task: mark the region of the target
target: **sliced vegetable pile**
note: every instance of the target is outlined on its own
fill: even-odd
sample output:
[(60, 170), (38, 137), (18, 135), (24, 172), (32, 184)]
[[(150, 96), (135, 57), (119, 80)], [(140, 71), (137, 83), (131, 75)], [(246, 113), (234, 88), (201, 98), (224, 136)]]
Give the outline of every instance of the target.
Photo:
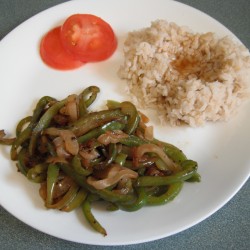
[(47, 96), (42, 97), (38, 102), (32, 116), (25, 117), (17, 125), (15, 138), (6, 138), (3, 130), (0, 131), (0, 143), (11, 146), (11, 159), (17, 162), (18, 171), (32, 181), (40, 184), (40, 194), (47, 208), (69, 212), (80, 206), (86, 218), (95, 230), (106, 236), (106, 231), (96, 220), (91, 210), (91, 203), (95, 201), (107, 201), (109, 211), (115, 210), (136, 211), (146, 205), (157, 205), (164, 204), (174, 199), (182, 188), (184, 181), (200, 181), (200, 177), (197, 171), (197, 163), (187, 158), (180, 149), (168, 143), (154, 139), (152, 126), (146, 125), (149, 121), (147, 117), (136, 109), (131, 102), (122, 102), (108, 101), (106, 110), (95, 112), (90, 112), (89, 107), (95, 100), (99, 92), (99, 88), (91, 85), (78, 95), (73, 94), (64, 99), (59, 101), (54, 98)]
[(99, 17), (89, 14), (74, 14), (67, 18), (63, 25), (52, 29), (42, 38), (40, 45), (40, 54), (43, 61), (52, 68), (63, 70), (75, 69), (81, 66), (87, 62), (95, 62), (104, 60), (108, 58), (113, 54), (117, 47), (117, 40), (113, 30), (109, 24)]

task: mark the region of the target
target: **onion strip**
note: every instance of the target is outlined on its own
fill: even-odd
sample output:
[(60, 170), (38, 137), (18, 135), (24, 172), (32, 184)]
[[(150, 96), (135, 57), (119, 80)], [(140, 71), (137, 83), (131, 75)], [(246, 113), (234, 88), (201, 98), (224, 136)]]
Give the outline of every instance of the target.
[(136, 166), (138, 165), (140, 160), (145, 153), (156, 153), (166, 164), (169, 168), (171, 170), (175, 172), (180, 169), (179, 168), (173, 161), (173, 160), (168, 157), (165, 153), (162, 148), (154, 144), (144, 144), (134, 149), (134, 159), (133, 157), (134, 165)]
[(87, 183), (91, 185), (98, 190), (104, 189), (117, 183), (122, 179), (124, 178), (128, 178), (135, 179), (138, 177), (138, 173), (132, 170), (121, 166), (117, 164), (113, 164), (115, 165), (112, 165), (108, 175), (107, 178), (106, 178), (99, 180), (91, 176), (87, 178)]

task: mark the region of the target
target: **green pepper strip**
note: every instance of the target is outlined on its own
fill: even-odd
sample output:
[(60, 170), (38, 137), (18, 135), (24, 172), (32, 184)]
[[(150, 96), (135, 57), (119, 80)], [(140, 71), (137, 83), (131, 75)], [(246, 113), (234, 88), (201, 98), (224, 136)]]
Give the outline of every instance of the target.
[(75, 209), (81, 205), (86, 198), (88, 193), (85, 189), (81, 188), (80, 189), (76, 195), (66, 206), (61, 209), (62, 211), (69, 212), (73, 211)]
[(88, 132), (93, 129), (103, 125), (111, 121), (124, 119), (124, 114), (118, 109), (114, 110), (105, 110), (88, 114), (88, 115), (81, 118), (75, 122), (71, 124), (72, 125), (68, 128), (78, 137)]
[(29, 122), (31, 122), (32, 118), (32, 116), (28, 116), (20, 120), (16, 128), (16, 136), (18, 137), (22, 131), (25, 124)]
[(46, 180), (47, 172), (48, 165), (45, 163), (41, 164), (38, 164), (36, 165), (27, 172), (27, 178), (31, 181), (36, 183), (40, 183)]
[(147, 141), (140, 138), (134, 135), (129, 135), (128, 137), (120, 140), (120, 144), (121, 143), (127, 146), (131, 147), (135, 147), (148, 143)]
[(55, 164), (49, 164), (47, 172), (47, 193), (46, 202), (46, 206), (51, 205), (53, 201), (53, 196), (54, 188), (56, 184), (59, 173), (59, 167)]
[(139, 163), (137, 167), (135, 169), (133, 162), (129, 160), (126, 160), (124, 164), (125, 167), (133, 170), (137, 170), (141, 168), (148, 167), (154, 164), (155, 163), (151, 160), (150, 160), (143, 162)]
[(105, 167), (106, 166), (110, 164), (114, 161), (116, 157), (118, 152), (117, 148), (117, 144), (115, 143), (110, 143), (108, 147), (108, 157), (105, 163)]
[(106, 208), (107, 211), (115, 211), (119, 210), (119, 206), (115, 203), (111, 203), (111, 201)]
[(118, 153), (115, 159), (114, 158), (114, 162), (122, 166), (124, 166), (124, 165), (126, 161), (127, 155), (123, 153)]
[(48, 109), (42, 116), (37, 124), (34, 128), (32, 132), (32, 133), (29, 146), (29, 151), (30, 155), (33, 155), (35, 148), (36, 142), (40, 132), (49, 126), (52, 119), (53, 119), (54, 115), (56, 115), (61, 108), (65, 105), (66, 99), (59, 102), (57, 102)]
[(85, 201), (83, 202), (82, 209), (83, 213), (85, 217), (92, 227), (95, 230), (105, 236), (107, 235), (107, 233), (106, 231), (96, 219), (93, 214), (91, 210), (92, 195), (89, 195)]
[(11, 149), (11, 153), (10, 153), (12, 161), (17, 159), (17, 151), (18, 147), (22, 145), (25, 141), (29, 140), (32, 133), (32, 131), (38, 120), (42, 112), (48, 103), (55, 100), (54, 98), (47, 96), (43, 96), (38, 102), (35, 109), (34, 109), (32, 117), (30, 123), (27, 128), (26, 128), (18, 135), (16, 139), (13, 143)]
[[(133, 151), (131, 147), (127, 146), (124, 144), (123, 144), (121, 149), (120, 152), (127, 155), (129, 159), (133, 158)], [(131, 136), (130, 134), (129, 136)]]
[(183, 152), (180, 149), (173, 145), (172, 144), (160, 141), (160, 140), (155, 139), (154, 138), (153, 143), (157, 145), (162, 145), (163, 147), (164, 152), (175, 162), (178, 163), (180, 163), (186, 160), (187, 160), (187, 158)]
[[(97, 96), (97, 95), (100, 91), (100, 89), (96, 86), (91, 86), (87, 88), (83, 90), (83, 91), (79, 96), (79, 115), (80, 117), (84, 116), (87, 112), (87, 108), (94, 102)], [(87, 96), (89, 96), (89, 97), (86, 101)]]
[(124, 130), (124, 132), (128, 134), (132, 134), (135, 131), (138, 126), (140, 119), (140, 117), (135, 106), (130, 102), (122, 102), (121, 105), (121, 111), (125, 114), (129, 116), (128, 122)]
[(72, 159), (71, 163), (73, 168), (76, 173), (82, 176), (87, 176), (91, 174), (93, 172), (89, 170), (88, 170), (83, 167), (81, 163), (81, 159), (77, 156), (74, 156)]
[(96, 138), (102, 134), (103, 134), (107, 131), (112, 130), (123, 130), (125, 126), (124, 124), (116, 121), (112, 121), (108, 123), (103, 125), (103, 126), (96, 128), (85, 134), (81, 136), (77, 139), (79, 143), (84, 143), (93, 138)]
[(31, 123), (33, 125), (38, 121), (42, 113), (49, 102), (57, 101), (55, 99), (49, 96), (45, 96), (41, 98), (40, 99), (37, 104), (33, 112)]
[(147, 205), (159, 205), (166, 204), (166, 203), (171, 201), (178, 195), (181, 190), (183, 186), (183, 182), (177, 182), (170, 185), (165, 193), (159, 196), (148, 196), (147, 199)]
[(26, 165), (26, 158), (28, 154), (27, 148), (22, 148), (18, 154), (17, 159), (18, 163), (17, 161), (17, 167), (20, 172), (24, 175), (27, 176), (27, 174), (30, 168), (29, 169)]
[(20, 146), (26, 141), (30, 138), (32, 132), (32, 128), (28, 126), (28, 127), (23, 130), (16, 139), (13, 143), (10, 151), (10, 156), (13, 161), (17, 160), (17, 154), (18, 156), (17, 150), (19, 146)]
[(107, 100), (107, 104), (105, 105), (109, 108), (107, 109), (116, 109), (121, 107), (121, 103), (113, 100)]
[(66, 194), (56, 203), (52, 204), (46, 204), (44, 205), (48, 208), (57, 209), (61, 209), (69, 204), (75, 197), (76, 196), (79, 189), (79, 187), (78, 185), (73, 183), (70, 187)]
[(67, 175), (71, 177), (78, 185), (86, 189), (90, 192), (99, 196), (103, 199), (107, 201), (114, 202), (120, 201), (122, 202), (126, 202), (130, 201), (134, 199), (134, 196), (129, 194), (125, 195), (118, 194), (107, 189), (99, 190), (97, 190), (86, 182), (86, 177), (78, 175), (70, 166), (66, 164), (60, 163), (60, 167), (63, 172)]
[(136, 184), (138, 186), (159, 186), (172, 184), (178, 182), (187, 180), (193, 176), (196, 172), (198, 167), (196, 162), (191, 160), (187, 160), (183, 162), (182, 161), (181, 166), (183, 170), (173, 175), (169, 176), (144, 176), (138, 177)]
[(144, 187), (137, 187), (135, 188), (137, 195), (137, 199), (136, 199), (132, 202), (125, 204), (127, 203), (120, 203), (119, 206), (120, 209), (131, 212), (134, 211), (136, 211), (142, 208), (146, 203), (147, 198), (146, 194), (145, 189)]
[(156, 156), (155, 163), (158, 169), (165, 171), (167, 171), (169, 168), (167, 165), (161, 158), (157, 157)]
[(193, 173), (195, 174), (189, 179), (185, 181), (189, 182), (200, 182), (201, 181), (201, 177), (199, 173), (195, 172), (197, 173)]

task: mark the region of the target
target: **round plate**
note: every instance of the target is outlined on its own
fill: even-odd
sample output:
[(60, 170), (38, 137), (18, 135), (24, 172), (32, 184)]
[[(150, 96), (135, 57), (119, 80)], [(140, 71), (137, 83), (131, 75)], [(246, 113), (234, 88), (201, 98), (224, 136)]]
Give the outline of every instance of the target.
[[(122, 49), (124, 40), (130, 31), (149, 26), (151, 22), (157, 19), (164, 19), (175, 22), (179, 25), (187, 25), (193, 30), (199, 32), (213, 31), (221, 36), (228, 35), (237, 40), (231, 32), (215, 20), (201, 12), (195, 9), (174, 1), (158, 0), (128, 0), (124, 1), (110, 0), (81, 0), (67, 2), (44, 11), (28, 20), (19, 26), (4, 38), (0, 44), (1, 91), (0, 128), (4, 129), (9, 134), (13, 134), (17, 123), (22, 117), (31, 114), (35, 104), (41, 96), (48, 95), (61, 99), (72, 93), (78, 93), (88, 85), (98, 85), (102, 90), (94, 108), (102, 107), (106, 99), (125, 100), (129, 98), (124, 93), (126, 83), (118, 78), (117, 72), (123, 61)], [(156, 207), (146, 207), (136, 212), (130, 213), (122, 211), (108, 212), (101, 206), (95, 206), (93, 212), (101, 224), (106, 228), (108, 235), (104, 237), (93, 231), (86, 221), (80, 209), (70, 213), (66, 213), (50, 210), (46, 210), (38, 193), (39, 185), (30, 182), (23, 176), (17, 173), (15, 165), (9, 158), (9, 148), (0, 146), (0, 190), (4, 190), (0, 197), (0, 203), (6, 210), (25, 223), (41, 231), (54, 236), (71, 241), (89, 244), (102, 245), (119, 245), (140, 243), (155, 240), (177, 233), (190, 227), (205, 219), (224, 205), (241, 187), (249, 177), (250, 169), (250, 157), (249, 153), (250, 143), (250, 104), (242, 108), (237, 116), (227, 123), (219, 123), (209, 124), (200, 128), (173, 128), (159, 125), (155, 112), (150, 114), (151, 121), (155, 128), (155, 137), (172, 143), (181, 148), (189, 158), (198, 161), (202, 182), (193, 184), (185, 183), (184, 188), (176, 199), (168, 204)], [(56, 71), (44, 65), (39, 55), (39, 43), (43, 35), (52, 28), (61, 24), (70, 15), (75, 13), (90, 13), (99, 16), (111, 24), (118, 38), (119, 45), (117, 50), (111, 58), (104, 62), (88, 64), (76, 70), (68, 71)]]

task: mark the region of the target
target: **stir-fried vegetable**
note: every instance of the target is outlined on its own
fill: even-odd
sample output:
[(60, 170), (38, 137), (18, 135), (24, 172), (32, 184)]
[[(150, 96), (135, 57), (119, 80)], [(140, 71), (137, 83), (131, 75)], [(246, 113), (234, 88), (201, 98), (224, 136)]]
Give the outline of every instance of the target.
[(147, 125), (149, 119), (143, 114), (130, 102), (122, 102), (108, 101), (106, 110), (91, 113), (88, 108), (95, 100), (99, 91), (98, 87), (90, 86), (79, 95), (71, 95), (60, 101), (50, 97), (44, 97), (40, 99), (32, 115), (23, 119), (18, 123), (15, 138), (6, 138), (4, 131), (0, 129), (0, 144), (11, 145), (11, 159), (17, 162), (17, 169), (32, 182), (40, 183), (40, 194), (47, 208), (69, 212), (80, 206), (87, 220), (95, 230), (106, 236), (106, 231), (95, 218), (91, 210), (91, 202), (105, 201), (109, 204), (107, 209), (111, 211), (116, 210), (135, 211), (147, 205), (159, 205), (164, 204), (174, 199), (182, 189), (184, 181), (200, 181), (200, 177), (197, 171), (198, 166), (196, 162), (188, 159), (180, 149), (168, 143), (154, 139), (152, 126)]

